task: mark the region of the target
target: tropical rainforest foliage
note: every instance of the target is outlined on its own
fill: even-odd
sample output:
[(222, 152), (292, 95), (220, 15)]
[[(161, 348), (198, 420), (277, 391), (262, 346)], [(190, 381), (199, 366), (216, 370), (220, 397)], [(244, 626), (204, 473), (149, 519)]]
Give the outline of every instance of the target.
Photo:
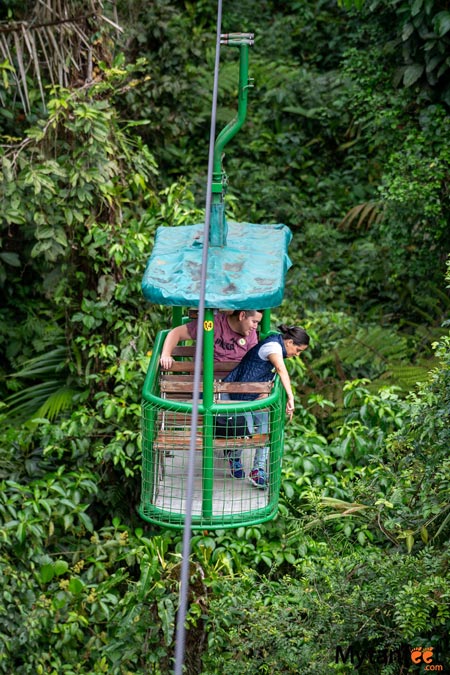
[[(249, 120), (227, 149), (228, 213), (241, 221), (286, 223), (294, 234), (284, 303), (273, 312), (273, 321), (302, 322), (313, 337), (310, 351), (290, 365), (300, 405), (287, 430), (280, 514), (264, 526), (198, 533), (193, 537), (185, 664), (187, 673), (205, 675), (305, 674), (386, 675), (426, 672), (419, 648), (431, 650), (434, 671), (450, 667), (449, 540), (450, 526), (450, 341), (448, 330), (450, 175), (450, 10), (442, 0), (286, 0), (223, 2), (222, 31), (254, 31), (250, 63)], [(166, 675), (173, 669), (174, 629), (178, 602), (181, 534), (151, 528), (137, 517), (140, 485), (140, 392), (156, 332), (169, 324), (169, 309), (144, 303), (139, 286), (157, 225), (199, 222), (204, 208), (211, 105), (217, 4), (203, 0), (45, 1), (6, 0), (0, 8), (1, 137), (0, 324), (1, 421), (0, 504), (0, 673), (23, 675), (63, 674)], [(222, 47), (218, 123), (223, 126), (234, 115), (237, 86), (236, 51)]]

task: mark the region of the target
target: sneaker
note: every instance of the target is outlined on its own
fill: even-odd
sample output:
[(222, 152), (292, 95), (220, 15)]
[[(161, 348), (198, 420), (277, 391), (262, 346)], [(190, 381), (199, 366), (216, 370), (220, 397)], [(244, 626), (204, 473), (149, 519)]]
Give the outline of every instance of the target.
[(249, 480), (255, 487), (264, 489), (267, 488), (267, 476), (265, 470), (258, 468), (251, 471), (249, 476)]
[(242, 463), (240, 458), (235, 458), (229, 457), (229, 461), (230, 473), (232, 477), (239, 479), (245, 479), (245, 474)]

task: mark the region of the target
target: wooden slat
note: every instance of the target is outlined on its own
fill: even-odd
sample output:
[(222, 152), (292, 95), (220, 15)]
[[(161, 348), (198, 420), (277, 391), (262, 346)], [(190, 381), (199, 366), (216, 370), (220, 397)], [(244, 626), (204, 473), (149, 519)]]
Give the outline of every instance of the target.
[[(180, 427), (185, 428), (188, 423), (189, 427), (193, 421), (193, 417), (190, 413), (188, 416), (183, 412), (177, 412), (170, 410), (166, 410), (162, 411), (159, 411), (158, 418), (158, 423), (163, 426), (167, 429), (173, 427)], [(198, 415), (197, 419), (197, 423), (200, 428), (203, 423), (203, 415)]]
[[(193, 383), (192, 379), (188, 380), (183, 380), (178, 379), (174, 380), (169, 380), (171, 381), (163, 380), (160, 383), (160, 388), (161, 392), (168, 394), (169, 393), (193, 393)], [(203, 391), (202, 383), (200, 383), (200, 391)]]
[[(229, 393), (252, 394), (268, 394), (271, 389), (270, 383), (262, 382), (236, 382), (222, 383), (214, 383), (214, 393)], [(163, 379), (160, 383), (160, 391), (165, 394), (193, 394), (193, 381), (188, 378), (185, 379), (177, 378), (175, 379)], [(203, 391), (203, 386), (201, 382), (198, 390)]]
[(189, 345), (191, 346), (183, 345), (178, 345), (173, 348), (172, 355), (175, 356), (194, 357), (195, 353), (195, 345)]
[(174, 361), (170, 369), (161, 369), (161, 373), (179, 372), (183, 372), (192, 373), (194, 372), (195, 365), (193, 361)]
[(269, 394), (272, 388), (272, 382), (219, 382), (214, 384), (214, 391), (217, 393), (244, 393)]
[(190, 382), (193, 386), (193, 379), (192, 374), (174, 374), (168, 371), (166, 372), (162, 372), (160, 378), (160, 383), (182, 382)]
[[(229, 382), (215, 381), (213, 384), (215, 392), (246, 392), (253, 393), (257, 392), (262, 393), (268, 393), (271, 391), (273, 383), (271, 382)], [(193, 389), (194, 381), (191, 374), (174, 374), (169, 372), (165, 372), (161, 374), (160, 380), (161, 388), (169, 389), (173, 385), (175, 389), (178, 385), (185, 384), (190, 385), (191, 389)]]
[[(187, 373), (194, 372), (195, 366), (194, 361), (174, 361), (170, 369), (161, 369), (161, 373), (180, 372), (185, 372)], [(226, 374), (235, 368), (238, 362), (228, 362), (214, 363), (214, 372), (217, 378), (221, 373)]]
[[(190, 446), (190, 428), (180, 431), (159, 431), (154, 443), (155, 449), (168, 451), (172, 447), (176, 449), (188, 449)], [(219, 447), (224, 448), (228, 447), (235, 448), (238, 444), (239, 448), (264, 446), (269, 444), (269, 434), (256, 434), (250, 437), (234, 438), (227, 439), (223, 438), (214, 438), (213, 443), (214, 447)], [(196, 449), (202, 449), (203, 443), (202, 434), (196, 434)]]

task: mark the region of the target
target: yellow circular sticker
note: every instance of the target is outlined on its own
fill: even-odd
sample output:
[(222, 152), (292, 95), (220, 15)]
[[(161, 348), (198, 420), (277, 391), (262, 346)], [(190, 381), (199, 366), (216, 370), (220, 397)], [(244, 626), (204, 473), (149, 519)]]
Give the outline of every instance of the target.
[(209, 331), (213, 330), (214, 322), (210, 320), (206, 321), (204, 321), (204, 329), (205, 331)]

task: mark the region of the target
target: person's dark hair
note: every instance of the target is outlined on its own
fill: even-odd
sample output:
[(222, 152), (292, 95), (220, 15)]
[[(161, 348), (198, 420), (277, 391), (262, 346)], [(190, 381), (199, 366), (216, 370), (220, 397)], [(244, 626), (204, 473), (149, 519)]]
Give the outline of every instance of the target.
[(235, 310), (232, 312), (232, 316), (234, 316), (238, 317), (242, 311), (244, 311), (246, 315), (246, 317), (249, 317), (254, 315), (257, 313), (263, 313), (263, 310), (255, 309), (257, 310)]
[(299, 345), (309, 345), (310, 338), (306, 331), (302, 327), (296, 326), (288, 326), (282, 323), (278, 328), (278, 329), (282, 335), (283, 339), (292, 339), (294, 344)]

